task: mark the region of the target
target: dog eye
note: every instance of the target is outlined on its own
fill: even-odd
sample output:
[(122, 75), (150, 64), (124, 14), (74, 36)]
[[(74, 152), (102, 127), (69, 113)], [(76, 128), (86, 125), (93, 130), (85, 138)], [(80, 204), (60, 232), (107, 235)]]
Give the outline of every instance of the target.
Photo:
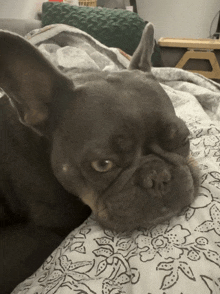
[(111, 170), (113, 166), (114, 165), (112, 161), (108, 160), (96, 160), (98, 161), (93, 161), (91, 164), (92, 168), (98, 172), (103, 172), (101, 173), (107, 172)]

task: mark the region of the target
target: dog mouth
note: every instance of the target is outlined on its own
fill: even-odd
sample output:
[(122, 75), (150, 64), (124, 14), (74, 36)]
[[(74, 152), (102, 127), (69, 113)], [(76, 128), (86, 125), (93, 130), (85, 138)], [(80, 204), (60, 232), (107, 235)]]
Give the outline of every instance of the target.
[(195, 168), (195, 162), (190, 158), (184, 159), (177, 155), (176, 159), (172, 156), (172, 163), (165, 161), (161, 158), (155, 155), (149, 155), (143, 160), (141, 165), (133, 166), (122, 174), (101, 196), (96, 195), (94, 198), (94, 193), (86, 193), (80, 198), (90, 206), (97, 220), (102, 227), (118, 231), (132, 231), (141, 228), (148, 228), (154, 225), (161, 223), (170, 219), (174, 216), (179, 214), (183, 209), (192, 203), (196, 196), (199, 182), (198, 178), (198, 174)]

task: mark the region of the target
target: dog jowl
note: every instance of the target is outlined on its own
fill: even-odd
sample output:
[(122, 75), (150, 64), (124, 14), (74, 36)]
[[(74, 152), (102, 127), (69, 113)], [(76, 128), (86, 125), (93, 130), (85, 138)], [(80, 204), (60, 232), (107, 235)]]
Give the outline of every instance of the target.
[[(196, 195), (198, 186), (198, 178), (189, 158), (189, 132), (184, 122), (176, 116), (173, 106), (169, 98), (151, 72), (151, 57), (154, 42), (152, 24), (147, 24), (140, 43), (132, 58), (128, 69), (115, 72), (90, 72), (78, 74), (77, 81), (64, 75), (48, 62), (36, 48), (17, 35), (4, 31), (0, 31), (0, 86), (7, 95), (0, 99), (1, 111), (1, 150), (0, 167), (1, 171), (0, 191), (2, 214), (0, 218), (3, 229), (3, 238), (15, 242), (17, 229), (21, 230), (20, 235), (28, 236), (30, 227), (35, 230), (44, 230), (61, 237), (83, 222), (90, 213), (90, 207), (102, 227), (122, 231), (128, 231), (158, 223), (170, 218), (192, 202)], [(39, 235), (36, 233), (33, 237), (37, 240)], [(13, 263), (8, 253), (8, 260)], [(38, 249), (43, 243), (38, 243)]]

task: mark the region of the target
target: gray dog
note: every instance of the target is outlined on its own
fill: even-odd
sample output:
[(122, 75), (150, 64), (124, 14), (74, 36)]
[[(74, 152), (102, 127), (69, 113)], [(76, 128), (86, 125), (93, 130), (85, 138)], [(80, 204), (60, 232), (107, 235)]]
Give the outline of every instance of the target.
[(0, 85), (7, 95), (0, 99), (1, 119), (0, 195), (1, 199), (1, 251), (3, 251), (3, 270), (0, 274), (1, 293), (8, 293), (22, 280), (33, 272), (59, 243), (65, 235), (84, 221), (92, 210), (102, 227), (119, 231), (130, 231), (142, 227), (146, 228), (168, 219), (179, 212), (193, 201), (196, 195), (198, 186), (198, 178), (189, 158), (189, 132), (184, 122), (176, 116), (173, 106), (168, 96), (151, 73), (151, 57), (154, 41), (152, 24), (147, 24), (140, 43), (131, 60), (129, 69), (111, 73), (95, 71), (77, 74), (71, 79), (66, 77), (50, 64), (35, 47), (19, 36), (5, 31), (0, 31)]

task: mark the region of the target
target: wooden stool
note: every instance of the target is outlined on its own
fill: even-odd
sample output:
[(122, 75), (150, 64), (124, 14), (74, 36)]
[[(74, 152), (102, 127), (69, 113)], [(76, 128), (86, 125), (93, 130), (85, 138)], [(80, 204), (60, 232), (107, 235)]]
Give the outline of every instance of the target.
[(187, 50), (183, 55), (175, 67), (178, 68), (183, 68), (189, 59), (200, 59), (205, 60), (205, 59), (209, 61), (213, 71), (190, 70), (189, 71), (198, 73), (203, 75), (208, 78), (213, 79), (220, 79), (220, 69), (218, 61), (215, 54), (214, 50), (220, 50), (220, 40), (212, 39), (188, 39), (182, 38), (184, 39), (170, 38), (161, 38), (158, 42), (161, 47), (167, 47), (186, 48)]

